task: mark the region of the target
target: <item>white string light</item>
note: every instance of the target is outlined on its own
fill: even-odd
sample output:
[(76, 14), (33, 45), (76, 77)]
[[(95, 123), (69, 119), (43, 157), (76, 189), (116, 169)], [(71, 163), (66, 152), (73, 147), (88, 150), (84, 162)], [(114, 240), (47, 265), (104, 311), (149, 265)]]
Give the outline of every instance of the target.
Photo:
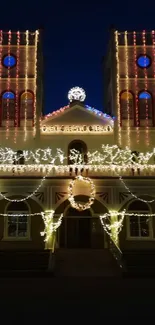
[[(124, 168), (128, 168), (129, 165), (144, 169), (145, 168), (154, 168), (155, 164), (153, 163), (153, 159), (155, 155), (155, 148), (152, 149), (152, 151), (143, 152), (139, 152), (138, 157), (127, 146), (125, 149), (121, 149), (116, 145), (102, 145), (102, 151), (97, 150), (92, 152), (88, 152), (87, 155), (88, 164), (93, 166), (96, 164), (100, 169), (104, 165), (112, 166), (112, 169), (118, 166), (122, 166)], [(21, 158), (24, 158), (25, 166), (27, 166), (26, 163), (30, 162), (31, 165), (36, 164), (38, 165), (42, 163), (43, 165), (50, 164), (57, 166), (59, 161), (61, 165), (62, 164), (69, 159), (61, 148), (55, 148), (55, 156), (53, 153), (52, 148), (44, 148), (46, 149), (39, 148), (33, 151), (31, 150), (25, 150), (20, 154), (16, 151), (12, 150), (11, 148), (5, 147), (4, 148), (0, 147), (0, 166), (4, 164), (10, 164), (14, 165), (15, 162), (19, 162)], [(80, 165), (84, 164), (84, 159), (83, 155), (78, 151), (71, 148), (69, 157), (73, 164)]]
[(33, 197), (38, 191), (41, 187), (47, 176), (46, 174), (42, 179), (40, 184), (39, 185), (32, 193), (21, 199), (11, 199), (7, 197), (3, 194), (1, 193), (3, 192), (0, 192), (0, 196), (4, 199), (10, 202), (23, 202)]
[(119, 64), (120, 66), (119, 59), (119, 54), (118, 50), (119, 52), (118, 43), (118, 31), (115, 31), (115, 35), (116, 51), (116, 64), (117, 68), (116, 77), (117, 96), (117, 114), (118, 120), (117, 124), (118, 130), (118, 142), (121, 147), (122, 142), (121, 129), (121, 122), (120, 105), (120, 83), (119, 85), (120, 81), (120, 69)]
[(61, 224), (63, 216), (63, 214), (61, 214), (58, 220), (54, 222), (54, 210), (48, 210), (50, 211), (46, 211), (42, 213), (40, 214), (42, 214), (42, 218), (44, 222), (45, 226), (45, 228), (43, 232), (40, 232), (41, 236), (45, 236), (44, 242), (48, 242), (52, 235), (57, 229)]
[[(142, 217), (155, 217), (155, 213), (150, 214), (138, 213), (129, 213), (124, 210), (120, 212), (116, 211), (109, 211), (109, 213), (105, 213), (105, 214), (100, 216), (100, 220), (104, 230), (113, 240), (113, 236), (116, 243), (117, 245), (118, 236), (121, 230), (122, 230), (124, 218), (125, 216)], [(110, 219), (112, 216), (113, 215), (120, 218), (119, 220), (112, 223)]]
[(122, 177), (123, 176), (119, 176), (120, 181), (121, 181), (125, 188), (132, 197), (136, 198), (136, 199), (145, 203), (151, 203), (155, 202), (155, 199), (149, 200), (147, 200), (140, 198), (136, 195), (130, 191), (130, 190), (125, 183)]
[[(124, 217), (125, 215), (125, 210), (121, 212), (120, 213), (116, 211), (109, 211), (109, 213), (105, 213), (105, 214), (100, 216), (100, 220), (103, 227), (107, 234), (111, 237), (115, 236), (114, 237), (116, 242), (119, 234), (122, 229)], [(110, 217), (114, 216), (112, 215), (119, 217), (120, 215), (120, 219), (117, 221), (111, 223)], [(106, 223), (106, 220), (108, 220), (108, 223)]]
[(37, 75), (38, 73), (37, 68), (38, 52), (37, 54), (38, 50), (38, 42), (39, 32), (40, 31), (36, 30), (35, 35), (35, 55), (34, 72), (34, 115), (33, 120), (34, 118), (33, 133), (34, 138), (36, 134), (36, 125), (37, 115), (36, 117), (37, 111), (36, 112), (37, 107), (37, 97), (36, 99), (37, 93)]
[(6, 214), (8, 213), (0, 213), (0, 216), (5, 217), (17, 217), (15, 216), (21, 217), (28, 216), (26, 217), (37, 216), (41, 215), (45, 212), (39, 212), (41, 213), (36, 213), (24, 214), (26, 213), (20, 214), (22, 213), (18, 214), (11, 214), (13, 213), (9, 214), (10, 213)]
[(25, 53), (26, 51), (25, 56), (26, 56), (25, 69), (25, 93), (26, 97), (24, 97), (24, 141), (26, 141), (27, 137), (27, 114), (28, 98), (27, 92), (28, 90), (28, 74), (29, 58), (29, 32), (27, 29), (26, 34), (26, 42)]

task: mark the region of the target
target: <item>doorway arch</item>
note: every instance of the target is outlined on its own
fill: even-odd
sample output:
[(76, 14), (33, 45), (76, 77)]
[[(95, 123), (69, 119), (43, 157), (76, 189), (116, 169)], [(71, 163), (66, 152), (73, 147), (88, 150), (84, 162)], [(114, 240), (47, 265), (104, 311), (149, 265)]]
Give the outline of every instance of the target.
[[(98, 201), (96, 199), (93, 205), (94, 211), (92, 208), (83, 211), (79, 211), (71, 207), (71, 206), (68, 200), (65, 200), (56, 210), (56, 214), (63, 213), (64, 215), (61, 226), (59, 227), (58, 234), (58, 247), (62, 248), (73, 249), (104, 249), (106, 240), (106, 235), (104, 231), (99, 218), (99, 214), (107, 212), (107, 209)], [(80, 201), (85, 202), (88, 200), (88, 196), (80, 195), (75, 197), (76, 201)], [(102, 210), (101, 208), (102, 205)]]

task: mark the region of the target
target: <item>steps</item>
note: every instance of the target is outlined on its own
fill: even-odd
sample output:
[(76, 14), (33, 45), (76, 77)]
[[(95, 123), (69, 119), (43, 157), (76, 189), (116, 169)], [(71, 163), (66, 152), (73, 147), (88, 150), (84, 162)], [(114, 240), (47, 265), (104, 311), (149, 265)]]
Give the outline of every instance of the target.
[(155, 277), (155, 251), (151, 250), (131, 251), (133, 250), (129, 251), (124, 251), (123, 254), (123, 259), (125, 262), (126, 267), (126, 271), (125, 275), (128, 276), (135, 276), (139, 277), (146, 276), (151, 276)]
[(29, 251), (17, 251), (11, 250), (13, 251), (0, 251), (0, 272), (7, 271), (44, 271), (48, 269), (49, 255), (49, 251), (47, 250), (37, 251), (39, 250)]
[(83, 249), (79, 250), (73, 249), (58, 249), (55, 254), (55, 268), (54, 272), (55, 276), (96, 276), (94, 277), (101, 276), (119, 276), (121, 272), (113, 257), (108, 249), (87, 249), (89, 250)]

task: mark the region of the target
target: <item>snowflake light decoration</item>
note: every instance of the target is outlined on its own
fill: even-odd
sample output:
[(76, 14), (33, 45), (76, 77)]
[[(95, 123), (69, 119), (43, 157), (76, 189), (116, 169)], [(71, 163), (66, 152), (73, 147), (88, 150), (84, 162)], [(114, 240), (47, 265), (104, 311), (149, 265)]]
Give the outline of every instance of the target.
[(82, 102), (84, 101), (86, 97), (86, 93), (85, 93), (84, 89), (83, 89), (79, 87), (74, 87), (70, 89), (68, 93), (68, 98), (70, 102), (74, 101), (75, 100)]

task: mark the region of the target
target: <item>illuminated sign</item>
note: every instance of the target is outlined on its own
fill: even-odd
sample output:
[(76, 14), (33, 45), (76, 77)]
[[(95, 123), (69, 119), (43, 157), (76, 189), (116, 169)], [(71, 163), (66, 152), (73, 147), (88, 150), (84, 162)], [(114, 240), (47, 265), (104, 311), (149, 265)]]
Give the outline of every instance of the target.
[(95, 134), (110, 133), (113, 131), (112, 127), (109, 125), (104, 126), (100, 125), (55, 125), (47, 126), (45, 125), (41, 127), (41, 132), (45, 134), (84, 134)]

